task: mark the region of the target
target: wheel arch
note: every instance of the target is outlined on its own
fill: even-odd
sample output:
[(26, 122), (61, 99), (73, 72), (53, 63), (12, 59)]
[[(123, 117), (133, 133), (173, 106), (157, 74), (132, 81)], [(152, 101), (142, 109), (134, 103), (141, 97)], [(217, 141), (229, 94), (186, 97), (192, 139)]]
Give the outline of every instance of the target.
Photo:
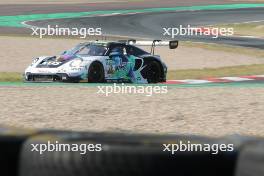
[(105, 73), (105, 67), (102, 61), (98, 60), (93, 60), (92, 62), (87, 65), (87, 72), (89, 72), (90, 66), (95, 63), (99, 63), (102, 67)]

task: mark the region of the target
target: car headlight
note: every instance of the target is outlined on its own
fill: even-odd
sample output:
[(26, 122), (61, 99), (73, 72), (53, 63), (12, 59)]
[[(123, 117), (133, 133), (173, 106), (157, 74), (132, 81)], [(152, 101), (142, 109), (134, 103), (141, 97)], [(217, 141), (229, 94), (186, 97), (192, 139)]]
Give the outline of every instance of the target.
[(70, 64), (69, 63), (70, 67), (80, 67), (83, 61), (82, 59), (74, 59)]

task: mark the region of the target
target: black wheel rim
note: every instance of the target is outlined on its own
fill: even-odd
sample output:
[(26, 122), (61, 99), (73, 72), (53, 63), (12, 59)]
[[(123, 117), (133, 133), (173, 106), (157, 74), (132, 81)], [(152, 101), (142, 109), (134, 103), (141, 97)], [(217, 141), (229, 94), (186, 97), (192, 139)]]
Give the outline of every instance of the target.
[(92, 82), (101, 82), (103, 78), (103, 72), (101, 67), (102, 66), (96, 63), (94, 64), (92, 64), (89, 71), (89, 76), (88, 74), (89, 78), (89, 81)]

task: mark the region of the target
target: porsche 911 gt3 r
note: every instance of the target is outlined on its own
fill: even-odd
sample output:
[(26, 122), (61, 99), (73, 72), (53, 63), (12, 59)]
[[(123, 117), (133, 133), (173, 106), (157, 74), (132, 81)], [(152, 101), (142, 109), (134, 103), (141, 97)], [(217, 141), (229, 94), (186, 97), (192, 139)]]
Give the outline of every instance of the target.
[[(135, 46), (136, 41), (133, 40), (131, 45), (131, 41), (107, 42), (98, 42), (100, 41), (88, 42), (79, 44), (73, 48), (64, 52), (59, 56), (42, 56), (34, 59), (30, 66), (27, 67), (24, 75), (25, 81), (34, 82), (54, 82), (58, 81), (73, 82), (78, 82), (84, 80), (92, 83), (115, 82), (140, 83), (157, 83), (166, 81), (167, 67), (160, 57), (154, 54), (155, 45), (158, 40), (153, 41), (151, 49), (151, 54)], [(169, 45), (172, 50), (178, 47), (178, 41), (170, 41)]]

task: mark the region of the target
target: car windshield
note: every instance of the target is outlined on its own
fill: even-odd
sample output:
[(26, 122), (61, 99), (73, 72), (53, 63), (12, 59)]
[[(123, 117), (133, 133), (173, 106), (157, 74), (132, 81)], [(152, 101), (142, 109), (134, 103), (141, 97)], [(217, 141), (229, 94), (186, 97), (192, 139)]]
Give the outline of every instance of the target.
[(80, 44), (71, 49), (66, 52), (66, 54), (73, 55), (90, 56), (103, 56), (105, 53), (107, 49), (104, 45), (96, 44)]

